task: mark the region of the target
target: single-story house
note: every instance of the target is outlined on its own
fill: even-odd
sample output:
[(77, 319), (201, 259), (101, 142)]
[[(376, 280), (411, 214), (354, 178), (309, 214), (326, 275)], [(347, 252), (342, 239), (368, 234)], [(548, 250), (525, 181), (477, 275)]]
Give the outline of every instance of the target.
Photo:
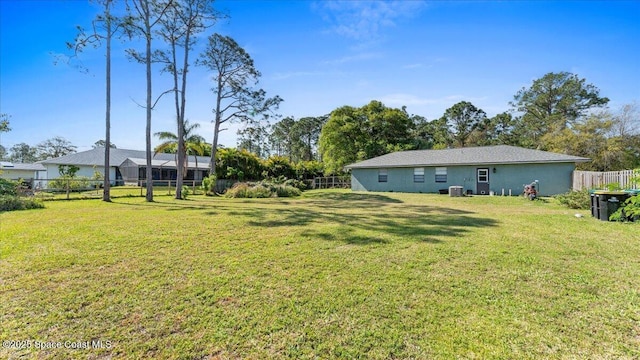
[(41, 164), (19, 163), (14, 163), (10, 162), (0, 161), (0, 178), (11, 180), (17, 180), (21, 179), (31, 183), (32, 181), (45, 178), (46, 172), (46, 168)]
[(516, 195), (522, 193), (524, 184), (537, 183), (539, 195), (554, 195), (567, 192), (571, 189), (573, 172), (577, 163), (590, 161), (590, 159), (581, 157), (504, 145), (497, 146), (473, 147), (452, 149), (403, 151), (391, 153), (345, 166), (345, 171), (351, 171), (351, 188), (355, 191), (386, 191), (435, 193), (447, 190), (451, 186), (463, 186), (463, 193), (472, 194), (487, 195), (491, 193)]
[[(146, 179), (146, 152), (138, 150), (117, 149), (113, 147), (110, 151), (110, 182), (114, 184), (133, 183)], [(54, 179), (60, 177), (59, 165), (76, 165), (79, 169), (76, 175), (92, 178), (97, 170), (104, 176), (104, 147), (97, 148), (39, 162), (46, 170), (45, 179)], [(153, 156), (152, 161), (153, 180), (174, 180), (178, 177), (176, 165), (177, 159), (175, 154), (158, 153)], [(210, 157), (188, 156), (188, 168), (186, 179), (191, 180), (201, 180), (208, 175)]]

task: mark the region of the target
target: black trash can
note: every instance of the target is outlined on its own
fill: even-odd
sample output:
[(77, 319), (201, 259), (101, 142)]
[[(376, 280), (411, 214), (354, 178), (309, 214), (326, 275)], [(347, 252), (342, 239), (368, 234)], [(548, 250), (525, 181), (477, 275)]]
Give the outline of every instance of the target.
[(591, 213), (592, 217), (599, 219), (599, 202), (598, 195), (592, 192), (590, 193), (591, 205)]
[(599, 219), (603, 221), (609, 221), (609, 217), (608, 202), (610, 195), (602, 193), (598, 194), (597, 193), (597, 197), (599, 208)]
[(620, 199), (620, 198), (616, 196), (613, 196), (608, 199), (607, 204), (607, 209), (609, 216), (610, 216), (618, 210), (620, 206), (620, 205), (625, 201)]

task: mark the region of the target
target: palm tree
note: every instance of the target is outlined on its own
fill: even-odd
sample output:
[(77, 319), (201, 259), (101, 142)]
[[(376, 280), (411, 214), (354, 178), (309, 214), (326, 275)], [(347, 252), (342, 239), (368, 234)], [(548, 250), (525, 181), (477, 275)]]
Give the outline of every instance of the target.
[[(194, 133), (194, 130), (200, 127), (199, 123), (190, 124), (188, 120), (185, 120), (184, 129), (184, 149), (181, 149), (185, 155), (195, 155), (196, 167), (198, 167), (197, 158), (198, 155), (203, 156), (205, 152), (205, 139), (201, 136)], [(172, 153), (177, 154), (178, 142), (178, 136), (172, 132), (164, 131), (155, 133), (154, 135), (164, 142), (155, 147), (154, 151), (155, 151), (154, 155), (160, 153)], [(186, 177), (188, 166), (188, 156), (185, 156), (184, 173), (183, 171), (184, 177)]]

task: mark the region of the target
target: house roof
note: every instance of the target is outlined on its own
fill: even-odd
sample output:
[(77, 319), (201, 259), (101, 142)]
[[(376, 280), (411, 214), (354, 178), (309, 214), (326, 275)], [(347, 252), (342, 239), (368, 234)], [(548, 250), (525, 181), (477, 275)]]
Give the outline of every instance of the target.
[(4, 170), (11, 170), (32, 171), (44, 171), (47, 169), (41, 164), (22, 163), (18, 163), (6, 162), (2, 161), (1, 163), (0, 161), (0, 168)]
[[(99, 147), (93, 149), (43, 161), (37, 162), (41, 164), (71, 165), (104, 166), (104, 147)], [(146, 165), (146, 151), (136, 150), (120, 149), (112, 148), (110, 151), (110, 162), (111, 166), (119, 166), (128, 159), (143, 159), (143, 163), (139, 165)], [(173, 162), (173, 165), (164, 165), (175, 167), (175, 154), (158, 153), (153, 156), (152, 162), (153, 166), (163, 164), (167, 162)], [(197, 156), (198, 163), (209, 164), (210, 158), (208, 157)], [(195, 156), (189, 156), (189, 164), (195, 163)]]
[(590, 159), (581, 157), (504, 145), (496, 145), (498, 146), (476, 147), (436, 150), (420, 150), (395, 152), (345, 166), (346, 170), (361, 168), (405, 167), (426, 166), (445, 166), (487, 164), (510, 164), (533, 163), (572, 163), (589, 161)]

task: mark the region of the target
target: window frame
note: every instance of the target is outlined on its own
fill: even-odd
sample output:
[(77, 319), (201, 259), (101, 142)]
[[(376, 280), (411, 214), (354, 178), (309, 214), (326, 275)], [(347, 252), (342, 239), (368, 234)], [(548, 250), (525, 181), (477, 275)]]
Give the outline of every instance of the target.
[[(477, 170), (477, 182), (480, 183), (489, 183), (489, 169), (487, 168), (480, 168), (478, 169)], [(481, 180), (481, 177), (487, 178), (485, 180)], [(487, 173), (481, 176), (481, 172)]]
[(413, 182), (416, 183), (424, 183), (425, 181), (425, 168), (423, 167), (417, 167), (415, 168), (414, 169), (413, 178)]
[(435, 182), (438, 183), (446, 183), (447, 181), (447, 167), (436, 167), (435, 170)]
[(388, 169), (384, 168), (380, 169), (378, 169), (378, 183), (387, 183), (388, 181)]

